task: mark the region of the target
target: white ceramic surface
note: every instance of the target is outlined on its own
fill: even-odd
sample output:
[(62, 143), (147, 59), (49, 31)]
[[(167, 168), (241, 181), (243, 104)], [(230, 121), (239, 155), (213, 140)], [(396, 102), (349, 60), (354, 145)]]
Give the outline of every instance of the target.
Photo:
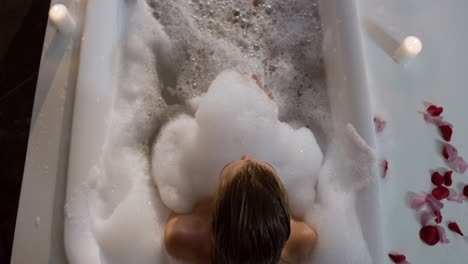
[(34, 263), (66, 263), (63, 236), (63, 227), (65, 196), (65, 188), (67, 180), (67, 169), (74, 95), (80, 57), (80, 47), (83, 17), (85, 13), (86, 1), (62, 0), (52, 0), (51, 5), (61, 3), (67, 6), (76, 23), (74, 34), (70, 35), (65, 35), (59, 32), (49, 23), (47, 27), (36, 90), (23, 178), (15, 231), (11, 262), (15, 264)]
[[(439, 140), (441, 139), (436, 128), (424, 122), (422, 115), (418, 111), (424, 110), (423, 101), (428, 101), (445, 106), (444, 118), (455, 126), (452, 144), (456, 146), (462, 155), (468, 156), (467, 120), (468, 112), (466, 101), (468, 94), (467, 81), (468, 55), (460, 51), (468, 45), (468, 34), (464, 26), (468, 22), (466, 14), (468, 7), (468, 1), (406, 0), (361, 0), (358, 6), (359, 19), (363, 32), (364, 63), (361, 70), (367, 75), (369, 88), (375, 113), (387, 121), (387, 127), (382, 134), (378, 136), (378, 143), (382, 157), (388, 159), (390, 164), (388, 174), (382, 185), (383, 216), (386, 246), (386, 252), (394, 250), (406, 254), (412, 263), (466, 263), (468, 258), (468, 240), (448, 231), (446, 232), (451, 243), (430, 247), (421, 242), (418, 235), (420, 224), (414, 213), (408, 206), (406, 199), (408, 192), (426, 192), (432, 189), (429, 170), (446, 166), (440, 154)], [(420, 38), (424, 46), (422, 52), (404, 66), (396, 63), (391, 56), (402, 40), (409, 35), (414, 35)], [(451, 202), (444, 202), (446, 205), (442, 212), (444, 218), (442, 223), (446, 228), (446, 221), (455, 220), (466, 234), (468, 230), (468, 205), (466, 201), (461, 205)], [(454, 188), (460, 190), (461, 183), (468, 184), (468, 175), (453, 174)], [(380, 263), (391, 263), (388, 258)]]

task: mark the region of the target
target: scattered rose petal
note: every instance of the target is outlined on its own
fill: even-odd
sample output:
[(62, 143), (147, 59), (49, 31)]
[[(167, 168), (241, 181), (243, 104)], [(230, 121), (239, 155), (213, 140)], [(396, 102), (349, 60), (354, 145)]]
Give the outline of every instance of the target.
[(382, 177), (385, 178), (388, 170), (388, 166), (389, 164), (387, 160), (382, 160), (381, 163), (382, 173)]
[(423, 211), (420, 216), (421, 225), (424, 226), (425, 226), (429, 223), (433, 216), (433, 214), (427, 211)]
[(445, 228), (441, 226), (437, 226), (437, 228), (439, 232), (440, 242), (443, 243), (448, 243), (450, 242), (447, 237), (446, 233)]
[(443, 177), (444, 185), (449, 186), (453, 185), (452, 184), (452, 175), (453, 171), (448, 171), (446, 172), (445, 172)]
[(432, 210), (433, 211), (441, 210), (444, 206), (442, 202), (438, 201), (432, 194), (427, 194), (426, 196), (415, 194), (413, 194), (410, 198), (410, 204), (411, 208), (417, 211), (419, 211), (424, 205), (428, 204)]
[(435, 220), (436, 223), (439, 224), (442, 222), (442, 215), (440, 210), (435, 210), (434, 213), (436, 217)]
[(434, 185), (439, 186), (441, 186), (444, 182), (444, 176), (443, 176), (438, 172), (434, 172), (431, 177), (431, 181)]
[(395, 253), (389, 253), (388, 255), (393, 262), (396, 263), (401, 263), (406, 260), (406, 256), (401, 254)]
[(443, 107), (439, 107), (435, 105), (430, 105), (426, 110), (427, 112), (433, 116), (440, 116), (440, 115), (443, 111)]
[(437, 200), (432, 194), (428, 194), (426, 197), (426, 202), (430, 204), (432, 209), (435, 210), (439, 210), (443, 208), (444, 207), (443, 203)]
[(411, 208), (412, 208), (417, 211), (421, 209), (425, 204), (429, 203), (426, 197), (425, 196), (417, 195), (413, 195), (410, 200), (410, 204)]
[(458, 150), (452, 145), (448, 143), (445, 143), (443, 147), (442, 154), (447, 161), (450, 162), (454, 161), (458, 156)]
[(450, 164), (454, 171), (458, 172), (456, 173), (464, 174), (468, 168), (468, 165), (466, 161), (461, 157), (456, 157), (451, 164)]
[(468, 198), (468, 185), (465, 185), (463, 191), (464, 196)]
[(448, 228), (452, 231), (459, 234), (459, 235), (464, 236), (463, 232), (462, 232), (457, 223), (453, 222), (451, 222), (448, 224)]
[(378, 117), (374, 117), (374, 123), (376, 132), (379, 133), (383, 131), (385, 129), (386, 125), (386, 121), (385, 121)]
[(419, 234), (420, 238), (427, 244), (431, 246), (432, 246), (438, 243), (440, 238), (439, 236), (439, 232), (436, 226), (428, 225), (421, 228)]
[(439, 186), (434, 189), (433, 189), (431, 194), (439, 201), (448, 197), (449, 196), (449, 192), (448, 188), (447, 188), (443, 186)]
[(443, 124), (443, 118), (440, 116), (433, 116), (427, 113), (424, 113), (424, 120), (429, 123), (439, 126)]
[(443, 139), (449, 142), (450, 142), (452, 137), (453, 131), (451, 127), (447, 125), (440, 125), (439, 128), (440, 131)]
[(452, 191), (452, 189), (449, 196), (447, 199), (447, 200), (452, 201), (459, 202), (457, 203), (462, 203), (463, 201), (463, 194), (461, 193), (457, 193), (456, 191)]

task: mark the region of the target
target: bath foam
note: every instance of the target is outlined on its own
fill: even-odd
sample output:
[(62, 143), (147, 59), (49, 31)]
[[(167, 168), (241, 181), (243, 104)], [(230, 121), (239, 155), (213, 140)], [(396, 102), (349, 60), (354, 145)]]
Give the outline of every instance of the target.
[(337, 132), (329, 146), (320, 172), (317, 190), (317, 200), (315, 204), (306, 214), (306, 222), (316, 227), (319, 239), (316, 250), (310, 259), (304, 263), (318, 263), (363, 264), (373, 264), (368, 248), (363, 236), (355, 207), (356, 199), (356, 194), (372, 180), (373, 176), (377, 175), (377, 160), (375, 151), (368, 146), (352, 126), (349, 125)]
[(102, 120), (108, 124), (107, 136), (99, 159), (94, 167), (89, 173), (87, 180), (74, 188), (65, 205), (65, 247), (69, 263), (112, 264), (117, 263), (180, 263), (168, 257), (162, 244), (163, 230), (169, 211), (162, 203), (150, 177), (149, 145), (155, 134), (166, 118), (167, 106), (161, 96), (161, 82), (155, 66), (164, 59), (154, 55), (154, 49), (165, 50), (169, 40), (160, 25), (155, 22), (148, 7), (144, 1), (124, 2), (126, 23), (124, 23), (122, 43), (118, 43), (116, 53), (116, 75), (119, 81), (115, 94), (108, 95), (113, 97), (113, 107), (109, 120)]
[(315, 198), (315, 187), (319, 169), (322, 161), (322, 154), (312, 133), (306, 128), (294, 129), (289, 125), (278, 120), (278, 108), (275, 102), (271, 100), (252, 78), (233, 71), (225, 71), (214, 80), (207, 93), (201, 97), (199, 106), (194, 118), (187, 116), (183, 116), (172, 121), (162, 129), (153, 150), (152, 171), (156, 185), (159, 189), (162, 199), (169, 208), (179, 213), (187, 213), (191, 211), (194, 204), (204, 198), (209, 197), (214, 193), (220, 171), (224, 165), (239, 158), (246, 153), (250, 153), (254, 158), (265, 161), (275, 168), (288, 193), (291, 208), (294, 215), (302, 219), (306, 211), (313, 203)]
[(185, 100), (204, 93), (215, 78), (222, 70), (233, 69), (242, 72), (253, 72), (260, 76), (267, 90), (271, 90), (279, 106), (279, 119), (286, 122), (299, 122), (311, 129), (318, 138), (320, 146), (324, 147), (326, 143), (330, 120), (325, 80), (324, 66), (322, 60), (322, 35), (320, 18), (318, 12), (317, 0), (304, 0), (290, 1), (284, 0), (264, 1), (255, 7), (252, 1), (212, 0), (147, 0), (153, 10), (153, 15), (163, 26), (172, 43), (175, 73), (172, 90), (176, 99)]

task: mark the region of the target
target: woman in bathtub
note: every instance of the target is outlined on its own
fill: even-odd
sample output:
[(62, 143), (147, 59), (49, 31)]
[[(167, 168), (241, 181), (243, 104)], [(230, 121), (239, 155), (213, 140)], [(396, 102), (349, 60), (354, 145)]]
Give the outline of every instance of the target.
[[(308, 258), (313, 252), (317, 239), (317, 234), (314, 228), (301, 221), (305, 204), (313, 204), (315, 176), (321, 163), (322, 155), (310, 131), (295, 130), (278, 121), (274, 113), (273, 129), (268, 121), (263, 126), (261, 120), (270, 119), (259, 116), (255, 132), (260, 135), (250, 134), (240, 140), (229, 138), (231, 131), (243, 126), (233, 118), (229, 119), (231, 127), (224, 131), (221, 123), (216, 129), (203, 130), (203, 109), (198, 110), (194, 121), (186, 119), (190, 126), (171, 131), (169, 127), (163, 128), (158, 141), (172, 141), (172, 147), (162, 147), (163, 143), (156, 143), (153, 152), (153, 173), (163, 201), (172, 211), (166, 223), (164, 241), (167, 252), (175, 258), (193, 263), (232, 264), (261, 264), (298, 263)], [(196, 166), (188, 170), (190, 176), (184, 176), (187, 172), (174, 171), (175, 166), (182, 155), (167, 155), (167, 150), (182, 149), (178, 144), (185, 145), (184, 149), (191, 149), (190, 144), (201, 144), (214, 145), (222, 150), (227, 148), (235, 152), (249, 148), (259, 153), (245, 154), (239, 159), (225, 165), (216, 175), (206, 178), (201, 175), (216, 174), (205, 171), (197, 172)], [(210, 151), (216, 154), (200, 154), (194, 163), (212, 162), (215, 166), (228, 159), (229, 155), (217, 154), (215, 149)], [(286, 177), (291, 166), (305, 167), (310, 170), (310, 181), (302, 182), (294, 177), (302, 172), (293, 171), (284, 186), (281, 176)], [(276, 111), (276, 104), (262, 91), (263, 99), (258, 98), (246, 103), (246, 107), (240, 106), (230, 114), (247, 111), (247, 116), (263, 111), (258, 109), (244, 110), (257, 100), (268, 100), (267, 104), (275, 105), (272, 109)], [(228, 113), (231, 101), (221, 102), (218, 97), (211, 101), (224, 106), (221, 111), (209, 111), (211, 120), (224, 122), (223, 112)], [(262, 136), (249, 142), (249, 138), (269, 133), (269, 132), (278, 126), (278, 130), (287, 130), (283, 133), (275, 133), (267, 137), (276, 141), (279, 149), (266, 141), (262, 143)], [(192, 177), (192, 186), (176, 186), (176, 179), (180, 178), (189, 183), (184, 177)], [(256, 83), (263, 90), (261, 84), (255, 75), (244, 76), (244, 81)], [(221, 83), (218, 79), (218, 86), (229, 86), (238, 76), (231, 80), (228, 75)], [(312, 146), (297, 151), (286, 147), (282, 148), (282, 144), (298, 147), (303, 144)], [(196, 182), (206, 182), (206, 190), (196, 190)], [(183, 199), (201, 201), (187, 206), (181, 206)], [(187, 131), (195, 131), (194, 141)], [(256, 157), (265, 157), (268, 163), (259, 159)], [(243, 132), (240, 128), (232, 137)], [(216, 183), (210, 187), (210, 183), (214, 178)], [(289, 138), (306, 138), (295, 141)], [(211, 104), (207, 98), (204, 104)], [(246, 148), (235, 146), (245, 144)], [(194, 149), (204, 149), (197, 145)], [(173, 136), (182, 133), (179, 137)], [(185, 164), (191, 162), (179, 162)]]
[(165, 246), (169, 254), (176, 258), (198, 263), (226, 264), (233, 263), (269, 264), (284, 263), (297, 263), (301, 260), (308, 258), (313, 251), (317, 238), (315, 230), (303, 222), (291, 219), (288, 206), (287, 194), (273, 167), (262, 161), (253, 159), (250, 155), (246, 154), (239, 160), (230, 163), (221, 171), (217, 190), (213, 199), (199, 203), (190, 214), (180, 214), (172, 213), (166, 225), (165, 234)]

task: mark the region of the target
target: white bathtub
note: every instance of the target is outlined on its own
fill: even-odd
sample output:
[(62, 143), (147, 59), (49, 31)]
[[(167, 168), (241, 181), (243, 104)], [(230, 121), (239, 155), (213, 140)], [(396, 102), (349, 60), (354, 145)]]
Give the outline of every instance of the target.
[[(418, 238), (419, 225), (403, 198), (408, 191), (427, 191), (430, 187), (427, 172), (432, 166), (443, 166), (438, 156), (426, 154), (434, 152), (434, 135), (430, 135), (417, 110), (423, 108), (419, 103), (425, 99), (447, 105), (447, 117), (456, 127), (454, 139), (461, 153), (468, 153), (468, 141), (463, 142), (463, 132), (468, 131), (468, 109), (463, 106), (468, 95), (468, 89), (461, 87), (466, 83), (467, 55), (455, 52), (468, 44), (468, 37), (459, 26), (466, 21), (464, 10), (468, 10), (468, 4), (462, 1), (442, 3), (436, 0), (392, 1), (322, 0), (320, 11), (324, 27), (324, 48), (331, 109), (335, 123), (352, 123), (370, 146), (379, 146), (380, 154), (390, 160), (389, 176), (383, 181), (377, 174), (371, 185), (360, 194), (358, 205), (361, 225), (375, 263), (389, 263), (385, 254), (393, 250), (405, 253), (413, 263), (460, 263), (468, 258), (465, 239), (449, 235), (452, 244), (428, 248)], [(109, 115), (115, 81), (112, 76), (115, 54), (114, 48), (119, 39), (121, 27), (118, 22), (121, 15), (119, 1), (51, 1), (72, 5), (72, 12), (84, 31), (71, 38), (59, 36), (50, 25), (47, 30), (35, 103), (15, 236), (12, 263), (65, 263), (63, 239), (64, 204), (66, 189), (81, 183), (95, 162), (104, 141), (106, 125), (103, 121)], [(423, 54), (405, 67), (397, 64), (389, 57), (395, 47), (395, 42), (412, 33), (423, 39)], [(457, 219), (462, 229), (468, 230), (468, 208), (450, 205), (444, 219)], [(374, 112), (389, 120), (387, 130), (376, 138), (373, 121)], [(404, 179), (402, 175), (423, 175), (418, 178)]]

